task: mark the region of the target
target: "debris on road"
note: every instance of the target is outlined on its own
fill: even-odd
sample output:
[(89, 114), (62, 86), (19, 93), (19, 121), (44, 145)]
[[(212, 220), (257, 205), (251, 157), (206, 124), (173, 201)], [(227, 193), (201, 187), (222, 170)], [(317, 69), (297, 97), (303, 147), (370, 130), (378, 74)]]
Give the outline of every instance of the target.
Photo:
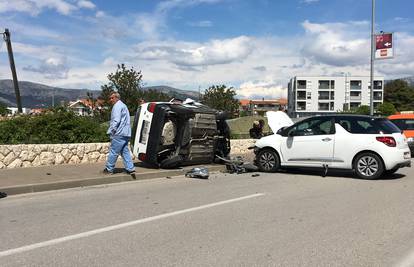
[(258, 167), (255, 165), (249, 162), (245, 163), (242, 157), (240, 156), (230, 159), (226, 159), (218, 156), (217, 157), (225, 163), (227, 172), (232, 174), (233, 173), (239, 174), (249, 172), (253, 172), (258, 171)]
[(4, 198), (7, 197), (7, 193), (3, 192), (0, 192), (0, 198)]
[(195, 178), (208, 179), (209, 177), (209, 173), (207, 168), (199, 167), (195, 167), (197, 168), (193, 168), (185, 174), (186, 177)]
[(255, 173), (257, 174), (252, 174), (251, 177), (257, 177), (261, 175), (259, 174)]

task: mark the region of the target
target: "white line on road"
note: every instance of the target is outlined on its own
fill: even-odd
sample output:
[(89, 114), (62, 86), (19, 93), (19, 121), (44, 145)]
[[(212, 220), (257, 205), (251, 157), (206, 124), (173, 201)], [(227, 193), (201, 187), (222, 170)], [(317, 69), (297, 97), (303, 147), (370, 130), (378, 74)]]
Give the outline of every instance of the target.
[(259, 197), (264, 195), (264, 193), (259, 193), (250, 195), (222, 201), (191, 208), (172, 212), (158, 215), (124, 223), (110, 226), (89, 231), (81, 233), (50, 240), (16, 248), (3, 251), (0, 252), (0, 258), (3, 257), (32, 250), (48, 246), (54, 245), (68, 241), (82, 238), (102, 233), (120, 229), (131, 226), (139, 224), (153, 221), (173, 216), (191, 212), (209, 208), (230, 203), (244, 200), (252, 198)]

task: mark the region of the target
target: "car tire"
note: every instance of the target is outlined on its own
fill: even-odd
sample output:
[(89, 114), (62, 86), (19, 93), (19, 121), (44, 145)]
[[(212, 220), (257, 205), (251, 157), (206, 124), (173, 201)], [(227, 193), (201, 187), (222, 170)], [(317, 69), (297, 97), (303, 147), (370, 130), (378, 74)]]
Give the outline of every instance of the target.
[(259, 151), (256, 157), (256, 163), (260, 171), (265, 172), (275, 172), (279, 169), (280, 165), (280, 161), (279, 156), (274, 150), (270, 149), (262, 149), (264, 150)]
[(364, 152), (357, 156), (357, 157), (354, 162), (354, 170), (357, 176), (362, 179), (372, 180), (377, 179), (384, 173), (384, 166), (382, 161), (380, 157), (377, 155), (373, 153), (369, 152)]

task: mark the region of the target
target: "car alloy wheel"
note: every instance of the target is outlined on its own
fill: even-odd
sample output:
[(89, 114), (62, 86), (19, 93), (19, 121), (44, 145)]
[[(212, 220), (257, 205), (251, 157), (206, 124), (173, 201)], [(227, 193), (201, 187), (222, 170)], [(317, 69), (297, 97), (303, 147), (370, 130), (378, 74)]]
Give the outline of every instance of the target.
[(276, 152), (270, 149), (264, 149), (258, 153), (256, 161), (260, 170), (266, 172), (275, 172), (279, 169), (280, 163), (279, 157)]
[(376, 179), (380, 177), (384, 171), (383, 163), (382, 162), (380, 158), (376, 155), (372, 153), (367, 153), (360, 154), (358, 157), (355, 162), (355, 164), (354, 168), (358, 177), (365, 179)]

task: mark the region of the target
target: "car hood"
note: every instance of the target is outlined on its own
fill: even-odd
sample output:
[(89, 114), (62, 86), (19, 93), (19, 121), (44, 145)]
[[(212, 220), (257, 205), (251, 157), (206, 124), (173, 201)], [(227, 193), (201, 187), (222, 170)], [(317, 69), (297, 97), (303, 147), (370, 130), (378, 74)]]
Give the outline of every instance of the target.
[(293, 122), (285, 112), (281, 111), (267, 111), (266, 114), (268, 120), (268, 124), (274, 134), (276, 134), (280, 128), (285, 127), (292, 125), (293, 125)]

